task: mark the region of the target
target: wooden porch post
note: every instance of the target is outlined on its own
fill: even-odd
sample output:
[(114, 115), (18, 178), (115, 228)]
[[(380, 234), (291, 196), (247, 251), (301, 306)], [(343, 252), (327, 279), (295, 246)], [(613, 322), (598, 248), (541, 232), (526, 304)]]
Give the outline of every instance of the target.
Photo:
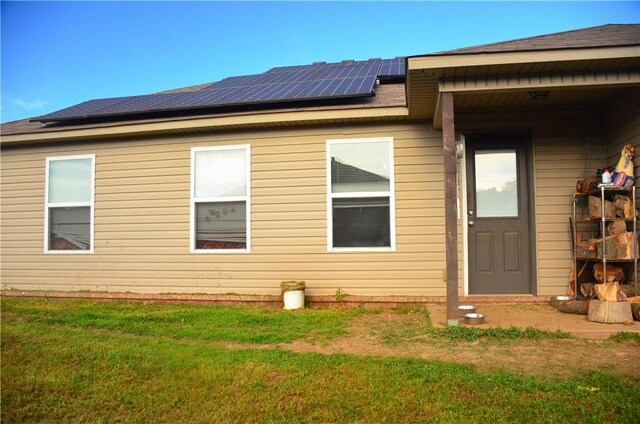
[(457, 196), (456, 173), (455, 133), (454, 122), (454, 110), (453, 93), (444, 91), (441, 95), (442, 115), (443, 148), (444, 152), (444, 179), (445, 207), (446, 251), (446, 269), (447, 321), (449, 326), (458, 326), (458, 254), (457, 231)]

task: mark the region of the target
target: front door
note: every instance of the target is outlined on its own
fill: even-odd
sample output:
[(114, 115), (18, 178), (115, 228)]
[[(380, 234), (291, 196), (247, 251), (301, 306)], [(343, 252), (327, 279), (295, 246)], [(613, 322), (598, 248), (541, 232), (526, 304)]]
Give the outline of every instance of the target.
[(527, 153), (530, 140), (527, 136), (495, 134), (490, 135), (466, 136), (467, 191), (469, 282), (469, 294), (522, 294), (531, 293), (531, 281), (530, 236), (529, 219), (530, 214)]

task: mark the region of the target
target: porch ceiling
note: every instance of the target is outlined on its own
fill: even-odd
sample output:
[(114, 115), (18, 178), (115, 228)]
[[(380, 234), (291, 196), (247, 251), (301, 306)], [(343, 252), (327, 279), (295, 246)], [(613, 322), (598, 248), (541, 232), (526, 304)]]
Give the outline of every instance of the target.
[(547, 108), (568, 108), (573, 107), (590, 108), (604, 106), (622, 95), (628, 88), (595, 88), (597, 89), (550, 90), (547, 99), (533, 100), (527, 91), (473, 93), (458, 93), (455, 97), (455, 104), (456, 110), (488, 109), (538, 109), (542, 107)]

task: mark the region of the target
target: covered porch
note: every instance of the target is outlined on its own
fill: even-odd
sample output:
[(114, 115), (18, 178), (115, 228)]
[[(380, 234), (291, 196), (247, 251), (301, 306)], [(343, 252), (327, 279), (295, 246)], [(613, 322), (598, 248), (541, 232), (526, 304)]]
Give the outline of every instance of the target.
[[(544, 50), (532, 45), (525, 51), (522, 46), (483, 46), (408, 59), (407, 84), (409, 111), (416, 118), (432, 121), (434, 129), (442, 129), (444, 158), (447, 261), (447, 317), (449, 324), (456, 325), (458, 297), (488, 295), (548, 296), (566, 294), (572, 262), (572, 246), (569, 219), (577, 180), (596, 175), (596, 170), (616, 163), (625, 143), (637, 146), (640, 134), (640, 55), (636, 46), (556, 47), (551, 43)], [(486, 179), (509, 177), (510, 172), (518, 190), (485, 200), (479, 194)], [(505, 226), (511, 217), (520, 219), (515, 227)]]

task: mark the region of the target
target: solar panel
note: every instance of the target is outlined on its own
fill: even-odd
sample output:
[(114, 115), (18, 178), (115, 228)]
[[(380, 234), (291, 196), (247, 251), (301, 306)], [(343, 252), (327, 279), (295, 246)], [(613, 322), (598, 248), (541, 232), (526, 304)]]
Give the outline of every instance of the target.
[(64, 109), (59, 110), (43, 116), (41, 117), (51, 117), (51, 118), (72, 116), (77, 117), (91, 116), (99, 113), (103, 110), (107, 110), (112, 106), (123, 100), (122, 96), (117, 98), (111, 98), (90, 100)]
[(328, 80), (350, 78), (372, 76), (376, 76), (381, 65), (355, 65), (357, 66), (329, 67), (325, 68), (318, 76), (315, 80)]
[(382, 62), (379, 74), (380, 77), (405, 77), (405, 57), (396, 57), (398, 58), (382, 60)]
[(363, 77), (347, 78), (314, 81), (309, 84), (297, 94), (295, 95), (295, 99), (308, 98), (330, 98), (350, 96), (357, 96), (370, 95), (376, 80), (376, 76), (367, 76)]
[(317, 79), (323, 69), (319, 68), (302, 68), (300, 69), (292, 70), (292, 71), (264, 74), (268, 78), (269, 83), (274, 83), (278, 84), (282, 83), (305, 82), (309, 82)]
[(259, 74), (257, 75), (252, 75), (231, 77), (227, 78), (215, 83), (205, 89), (209, 90), (211, 89), (226, 88), (248, 86), (252, 85), (261, 75)]
[(367, 96), (372, 94), (376, 78), (404, 76), (404, 58), (386, 59), (371, 59), (364, 61), (349, 60), (331, 63), (318, 62), (314, 64), (273, 68), (265, 73), (227, 78), (199, 90), (91, 100), (68, 108), (32, 119), (43, 122), (94, 117), (198, 108), (263, 103), (290, 100), (304, 100)]

